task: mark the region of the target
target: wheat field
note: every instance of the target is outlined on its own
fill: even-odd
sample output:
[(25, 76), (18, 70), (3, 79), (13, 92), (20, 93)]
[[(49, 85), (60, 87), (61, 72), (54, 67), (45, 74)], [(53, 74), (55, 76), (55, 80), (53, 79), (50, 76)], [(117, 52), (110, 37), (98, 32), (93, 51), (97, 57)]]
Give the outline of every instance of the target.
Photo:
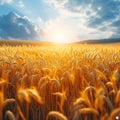
[(120, 118), (120, 49), (119, 45), (68, 45), (42, 46), (15, 46), (13, 47), (4, 45), (0, 47), (0, 120), (119, 120)]

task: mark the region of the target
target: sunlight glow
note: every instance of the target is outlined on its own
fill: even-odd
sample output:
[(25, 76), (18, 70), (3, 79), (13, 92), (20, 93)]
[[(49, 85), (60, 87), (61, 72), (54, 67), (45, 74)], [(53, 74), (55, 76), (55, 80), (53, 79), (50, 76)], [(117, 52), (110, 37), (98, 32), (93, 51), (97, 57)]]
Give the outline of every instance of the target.
[(69, 40), (69, 38), (66, 34), (62, 33), (55, 33), (53, 36), (53, 42), (62, 43), (68, 42)]
[(46, 25), (45, 30), (46, 28), (46, 34), (44, 39), (47, 41), (58, 43), (69, 43), (69, 42), (73, 41), (74, 37), (73, 35), (74, 33), (72, 28), (71, 28), (67, 25), (62, 24), (59, 20), (59, 22), (54, 21), (56, 22), (52, 23), (54, 22), (50, 22)]

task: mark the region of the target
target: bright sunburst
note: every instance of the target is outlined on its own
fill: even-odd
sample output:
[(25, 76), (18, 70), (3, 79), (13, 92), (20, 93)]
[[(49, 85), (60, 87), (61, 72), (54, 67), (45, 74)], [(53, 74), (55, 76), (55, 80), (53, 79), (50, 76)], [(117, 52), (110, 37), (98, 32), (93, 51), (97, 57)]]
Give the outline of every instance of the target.
[(63, 43), (68, 42), (69, 38), (67, 37), (69, 36), (63, 33), (57, 33), (53, 35), (53, 40), (54, 42)]
[(68, 30), (68, 28), (62, 27), (58, 25), (57, 26), (56, 28), (58, 29), (52, 28), (47, 31), (47, 32), (46, 36), (45, 36), (48, 41), (51, 41), (57, 43), (66, 43), (70, 42), (71, 38), (72, 39), (71, 35), (71, 31)]

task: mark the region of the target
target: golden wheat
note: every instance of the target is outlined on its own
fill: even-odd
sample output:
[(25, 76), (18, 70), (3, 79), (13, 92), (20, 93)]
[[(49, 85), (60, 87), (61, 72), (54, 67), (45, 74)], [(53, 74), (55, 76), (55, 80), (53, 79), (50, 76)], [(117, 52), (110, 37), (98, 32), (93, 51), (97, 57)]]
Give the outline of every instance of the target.
[(104, 45), (72, 45), (55, 45), (47, 47), (43, 45), (44, 46), (17, 46), (13, 47), (9, 46), (1, 46), (0, 49), (0, 120), (4, 119), (29, 120), (57, 120), (55, 119), (64, 120), (97, 120), (116, 119), (119, 115), (120, 109), (119, 111), (120, 103), (119, 101), (120, 97), (120, 46)]
[(57, 111), (52, 111), (50, 112), (49, 112), (46, 118), (46, 120), (50, 120), (48, 119), (53, 116), (54, 117), (58, 119), (59, 120), (67, 120), (67, 117), (65, 116), (61, 113)]
[(6, 110), (5, 116), (5, 120), (15, 120), (15, 116), (14, 115), (12, 112), (8, 110), (7, 112)]

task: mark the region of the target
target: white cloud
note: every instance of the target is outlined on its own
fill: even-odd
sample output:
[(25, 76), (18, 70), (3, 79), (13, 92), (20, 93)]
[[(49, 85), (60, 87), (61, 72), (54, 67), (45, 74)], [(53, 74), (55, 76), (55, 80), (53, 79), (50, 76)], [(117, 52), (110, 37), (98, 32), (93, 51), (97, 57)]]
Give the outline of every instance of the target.
[[(63, 41), (66, 42), (72, 42), (89, 39), (99, 39), (108, 38), (114, 34), (115, 34), (114, 30), (112, 30), (116, 28), (107, 27), (105, 31), (100, 30), (96, 28), (94, 28), (87, 26), (88, 21), (86, 19), (82, 18), (74, 18), (64, 16), (60, 16), (55, 19), (52, 19), (46, 22), (45, 25), (44, 30), (45, 34), (43, 39), (49, 41), (58, 41), (53, 39), (57, 39), (56, 36), (58, 34), (62, 36), (63, 35), (67, 38)], [(108, 23), (104, 23), (104, 26), (107, 26)]]
[(40, 17), (38, 17), (37, 22), (40, 23), (42, 22), (42, 18)]
[(17, 5), (19, 8), (24, 8), (24, 4), (22, 0), (20, 0)]
[(6, 3), (9, 4), (10, 4), (14, 1), (12, 0), (0, 0), (0, 4), (2, 5)]
[(26, 26), (25, 29), (27, 33), (27, 34), (31, 34), (30, 30), (29, 30)]
[[(65, 15), (71, 17), (88, 17), (86, 18), (93, 16), (97, 16), (97, 15), (96, 11), (93, 10), (92, 5), (93, 4), (88, 4), (86, 7), (81, 5), (76, 5), (78, 6), (70, 5), (74, 7), (72, 7), (73, 11), (67, 8), (66, 5), (70, 4), (70, 1), (68, 0), (46, 0), (47, 3), (51, 5), (54, 5), (57, 11), (58, 10), (60, 14), (61, 15)], [(89, 11), (89, 15), (87, 14)]]
[(64, 5), (68, 3), (70, 1), (68, 0), (45, 0), (45, 2), (51, 5), (53, 5), (57, 8), (64, 8)]
[[(92, 28), (87, 26), (89, 18), (94, 16), (95, 17), (99, 17), (96, 12), (97, 11), (94, 11), (91, 4), (90, 3), (87, 7), (79, 6), (74, 6), (74, 11), (71, 11), (64, 6), (68, 3), (68, 0), (66, 0), (66, 2), (60, 4), (58, 0), (52, 0), (48, 2), (55, 5), (54, 6), (58, 9), (55, 9), (59, 11), (59, 16), (55, 18), (57, 19), (52, 19), (46, 22), (44, 30), (46, 34), (45, 39), (49, 40), (54, 39), (55, 34), (61, 33), (59, 34), (65, 34), (68, 39), (66, 42), (70, 41), (68, 42), (78, 41), (83, 39), (94, 38), (99, 38), (100, 34), (103, 35), (103, 33), (95, 28)], [(91, 34), (91, 33), (95, 33), (96, 34)]]
[[(64, 33), (65, 31), (69, 31), (69, 35), (72, 39), (71, 41), (73, 40), (73, 36), (71, 35), (74, 35), (74, 40), (83, 39), (92, 39), (109, 38), (114, 35), (119, 33), (115, 33), (120, 29), (120, 26), (113, 26), (113, 23), (118, 24), (120, 25), (120, 13), (119, 15), (120, 7), (120, 0), (109, 0), (112, 2), (102, 0), (100, 1), (92, 0), (88, 0), (85, 2), (84, 0), (78, 1), (80, 0), (46, 0), (49, 5), (53, 5), (59, 13), (59, 16), (55, 18), (57, 19), (52, 19), (46, 22), (46, 24), (45, 29), (47, 33), (51, 33), (52, 34), (56, 32), (57, 31), (63, 31), (61, 30), (58, 29), (62, 29), (61, 25), (63, 28)], [(68, 34), (67, 32), (66, 34)]]
[[(36, 26), (32, 24), (32, 22), (27, 18), (29, 17), (24, 16), (26, 17), (22, 17), (17, 14), (13, 12), (12, 12), (7, 15), (0, 17), (1, 24), (0, 25), (0, 37), (3, 39), (12, 39), (10, 38), (15, 39), (31, 39), (36, 40), (40, 39), (40, 33), (39, 35), (40, 29), (36, 28)], [(7, 23), (7, 27), (6, 25)]]
[(34, 20), (34, 24), (36, 24), (39, 28), (43, 28), (45, 25), (45, 21), (39, 16), (38, 18)]
[(30, 18), (27, 16), (23, 16), (23, 20), (24, 19), (28, 21), (31, 22)]

